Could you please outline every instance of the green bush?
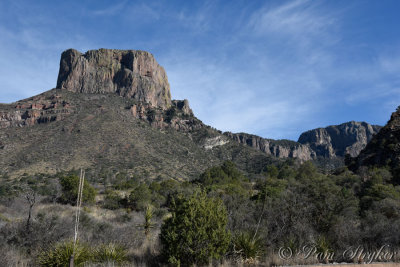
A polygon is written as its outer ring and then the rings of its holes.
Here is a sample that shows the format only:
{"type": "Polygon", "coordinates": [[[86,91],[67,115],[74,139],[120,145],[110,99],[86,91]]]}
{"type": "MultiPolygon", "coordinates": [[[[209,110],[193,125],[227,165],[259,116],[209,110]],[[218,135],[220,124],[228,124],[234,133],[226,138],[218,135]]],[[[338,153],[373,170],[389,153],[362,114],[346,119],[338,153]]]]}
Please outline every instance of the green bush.
{"type": "Polygon", "coordinates": [[[116,192],[111,190],[107,190],[105,193],[104,201],[103,206],[104,208],[112,210],[115,210],[123,207],[122,203],[123,201],[123,197],[122,197],[116,192]]]}
{"type": "MultiPolygon", "coordinates": [[[[53,247],[40,253],[38,257],[38,262],[39,266],[48,267],[69,266],[70,258],[73,252],[73,248],[74,246],[73,241],[67,241],[58,243],[53,247]]],[[[84,266],[85,263],[89,262],[92,258],[92,254],[88,246],[83,244],[77,243],[75,249],[74,262],[75,266],[84,266]]]]}
{"type": "Polygon", "coordinates": [[[250,260],[255,260],[263,254],[263,244],[261,239],[257,237],[255,237],[251,234],[246,232],[247,233],[241,233],[235,236],[233,240],[233,246],[234,251],[233,252],[240,255],[242,259],[247,261],[250,260]]]}
{"type": "Polygon", "coordinates": [[[222,166],[218,166],[207,169],[200,177],[198,181],[203,185],[206,186],[214,185],[218,184],[219,185],[233,183],[238,183],[247,180],[247,179],[237,168],[234,163],[230,161],[225,161],[222,166]]]}
{"type": "Polygon", "coordinates": [[[279,173],[279,172],[278,168],[274,165],[268,165],[266,169],[267,173],[268,176],[274,178],[278,177],[279,173]]]}
{"type": "Polygon", "coordinates": [[[260,183],[262,184],[257,185],[259,192],[258,196],[257,196],[259,200],[264,200],[268,198],[274,199],[279,197],[281,193],[285,190],[288,184],[289,183],[285,180],[274,178],[266,178],[265,180],[260,183]]]}
{"type": "Polygon", "coordinates": [[[127,254],[127,250],[123,246],[111,243],[109,244],[104,244],[94,249],[93,256],[93,262],[100,263],[108,263],[121,264],[127,261],[128,259],[127,254]]]}
{"type": "Polygon", "coordinates": [[[128,204],[132,209],[136,210],[141,211],[145,210],[146,206],[151,203],[151,192],[146,184],[141,184],[135,188],[130,194],[128,198],[128,204]]]}
{"type": "Polygon", "coordinates": [[[210,259],[218,259],[226,253],[230,242],[230,233],[226,230],[227,220],[227,211],[221,200],[217,199],[208,198],[204,192],[197,192],[188,198],[186,198],[180,195],[173,199],[171,205],[171,217],[165,220],[162,226],[160,237],[163,248],[162,251],[164,257],[170,264],[187,266],[195,264],[207,264],[210,259]]]}
{"type": "MultiPolygon", "coordinates": [[[[63,203],[68,203],[73,205],[76,204],[78,192],[79,182],[79,177],[75,175],[72,175],[68,176],[64,176],[60,178],[60,182],[62,189],[62,194],[59,200],[63,203]]],[[[96,190],[85,180],[83,188],[82,202],[85,203],[93,203],[95,199],[96,194],[96,190]]]]}

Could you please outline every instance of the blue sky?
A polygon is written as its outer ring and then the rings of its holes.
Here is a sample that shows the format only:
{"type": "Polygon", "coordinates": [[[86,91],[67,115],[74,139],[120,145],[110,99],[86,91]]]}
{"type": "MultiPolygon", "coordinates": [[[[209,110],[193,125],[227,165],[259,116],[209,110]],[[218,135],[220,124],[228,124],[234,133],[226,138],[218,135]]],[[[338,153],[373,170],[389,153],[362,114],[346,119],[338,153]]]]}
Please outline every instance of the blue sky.
{"type": "Polygon", "coordinates": [[[209,125],[225,131],[253,133],[268,138],[284,138],[297,140],[300,133],[306,130],[353,120],[384,125],[400,102],[400,2],[395,0],[325,1],[298,0],[288,1],[129,1],[39,1],[1,0],[0,8],[0,102],[8,103],[34,95],[55,87],[61,51],[74,48],[83,52],[92,49],[104,48],[145,50],[154,54],[158,62],[167,70],[173,99],[188,99],[197,117],[209,125]]]}

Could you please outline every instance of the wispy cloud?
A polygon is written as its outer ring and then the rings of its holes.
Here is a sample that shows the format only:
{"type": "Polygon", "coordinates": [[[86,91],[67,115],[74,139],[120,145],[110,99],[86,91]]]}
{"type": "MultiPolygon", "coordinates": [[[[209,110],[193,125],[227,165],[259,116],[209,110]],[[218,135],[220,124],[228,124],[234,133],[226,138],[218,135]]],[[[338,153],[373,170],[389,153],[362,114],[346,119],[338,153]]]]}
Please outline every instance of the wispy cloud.
{"type": "Polygon", "coordinates": [[[122,11],[126,4],[126,1],[124,1],[122,2],[108,6],[105,8],[95,10],[90,13],[97,16],[111,16],[116,14],[122,11]]]}
{"type": "Polygon", "coordinates": [[[233,1],[228,4],[223,1],[186,2],[174,1],[121,1],[104,5],[99,4],[97,10],[85,3],[75,2],[61,6],[52,2],[46,3],[46,7],[23,0],[0,4],[0,59],[0,78],[2,97],[1,102],[7,102],[32,95],[53,87],[56,82],[60,52],[71,47],[83,51],[102,47],[149,50],[165,68],[170,80],[172,95],[176,99],[188,98],[197,116],[211,126],[228,131],[244,131],[267,137],[296,139],[300,132],[307,129],[331,124],[333,117],[337,123],[353,119],[356,111],[358,118],[376,123],[384,121],[400,100],[400,80],[397,74],[400,64],[399,40],[386,24],[374,25],[376,30],[385,29],[379,38],[372,34],[371,24],[375,13],[360,1],[354,4],[305,0],[283,1],[233,1]],[[337,115],[338,106],[345,111],[337,115]]]}
{"type": "Polygon", "coordinates": [[[398,74],[400,69],[400,50],[391,50],[379,56],[379,65],[382,69],[382,70],[387,72],[390,73],[394,73],[398,74]]]}
{"type": "Polygon", "coordinates": [[[335,41],[331,33],[337,23],[337,20],[331,12],[322,12],[319,9],[319,5],[317,2],[308,0],[296,0],[274,7],[267,6],[254,13],[250,18],[249,27],[256,33],[260,35],[278,35],[295,40],[296,46],[300,45],[316,45],[320,42],[335,41]]]}

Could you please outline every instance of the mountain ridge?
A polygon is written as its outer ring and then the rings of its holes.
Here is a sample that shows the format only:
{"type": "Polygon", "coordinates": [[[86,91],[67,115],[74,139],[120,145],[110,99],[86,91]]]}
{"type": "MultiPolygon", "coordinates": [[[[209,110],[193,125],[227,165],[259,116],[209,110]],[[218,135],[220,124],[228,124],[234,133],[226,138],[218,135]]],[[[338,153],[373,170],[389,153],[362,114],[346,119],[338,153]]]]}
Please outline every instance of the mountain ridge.
{"type": "MultiPolygon", "coordinates": [[[[153,179],[165,171],[167,177],[179,176],[183,179],[194,177],[206,168],[225,160],[233,160],[245,170],[256,164],[259,171],[263,169],[259,162],[270,162],[278,159],[295,158],[301,161],[315,160],[322,156],[328,159],[345,156],[333,153],[325,155],[314,149],[307,138],[299,138],[303,143],[287,140],[273,140],[246,133],[224,133],[204,124],[194,116],[187,100],[172,100],[166,73],[150,53],[138,50],[117,50],[107,49],[91,50],[83,54],[71,48],[62,53],[58,78],[56,88],[35,96],[9,104],[0,104],[0,154],[3,159],[0,164],[4,171],[13,172],[20,170],[28,171],[42,165],[54,171],[53,165],[68,169],[82,167],[88,168],[98,164],[119,166],[124,169],[133,166],[130,170],[142,173],[154,172],[153,179]],[[145,158],[139,158],[128,148],[137,147],[136,153],[141,154],[145,158]],[[131,163],[128,159],[136,159],[138,164],[131,163]],[[170,154],[176,152],[177,159],[170,154]],[[199,157],[187,157],[191,154],[199,157]],[[26,144],[28,139],[33,144],[26,144]]],[[[360,127],[347,132],[360,137],[350,144],[360,148],[379,129],[368,124],[353,122],[360,127]]],[[[306,133],[315,133],[322,130],[314,129],[306,133]]],[[[324,142],[329,151],[329,142],[324,142]]],[[[39,170],[47,171],[45,167],[39,170]]],[[[307,134],[311,138],[314,134],[307,134]]]]}

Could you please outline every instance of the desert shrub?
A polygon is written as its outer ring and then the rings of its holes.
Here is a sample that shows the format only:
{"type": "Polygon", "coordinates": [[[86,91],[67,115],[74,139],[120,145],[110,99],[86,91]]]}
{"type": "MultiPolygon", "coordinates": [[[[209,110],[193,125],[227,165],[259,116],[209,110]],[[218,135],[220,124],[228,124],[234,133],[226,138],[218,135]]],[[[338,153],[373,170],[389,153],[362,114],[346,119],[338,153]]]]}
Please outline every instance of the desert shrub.
{"type": "Polygon", "coordinates": [[[301,181],[312,179],[318,176],[319,175],[318,171],[316,167],[311,161],[306,161],[308,162],[305,162],[299,167],[298,172],[296,178],[299,180],[303,180],[301,181]]]}
{"type": "Polygon", "coordinates": [[[180,189],[180,188],[182,184],[176,181],[176,180],[168,179],[170,180],[165,180],[160,183],[160,188],[157,192],[165,198],[168,198],[169,196],[174,195],[181,190],[180,189]]]}
{"type": "Polygon", "coordinates": [[[1,184],[0,187],[0,199],[3,198],[11,197],[16,195],[15,191],[14,193],[11,186],[12,185],[6,184],[1,184]]]}
{"type": "Polygon", "coordinates": [[[240,233],[236,235],[233,239],[233,247],[234,253],[239,255],[243,260],[248,261],[253,261],[260,257],[263,254],[264,250],[263,244],[262,240],[253,234],[247,233],[249,232],[243,232],[245,233],[240,233]]]}
{"type": "Polygon", "coordinates": [[[274,178],[278,177],[279,173],[279,172],[278,168],[274,165],[268,165],[266,169],[267,175],[270,177],[274,177],[274,178]]]}
{"type": "Polygon", "coordinates": [[[105,193],[104,201],[103,206],[104,208],[113,210],[118,209],[122,207],[122,203],[123,199],[117,192],[111,190],[107,190],[105,193]]]}
{"type": "Polygon", "coordinates": [[[286,180],[274,178],[267,178],[259,183],[257,186],[258,191],[259,189],[259,193],[256,197],[260,200],[264,200],[268,198],[275,198],[279,196],[285,189],[286,188],[288,183],[286,180]]]}
{"type": "MultiPolygon", "coordinates": [[[[72,175],[68,176],[64,176],[60,178],[60,182],[62,189],[62,194],[59,200],[63,203],[68,203],[73,205],[76,204],[76,201],[78,193],[79,181],[79,177],[75,175],[72,175]]],[[[85,180],[83,188],[83,202],[86,203],[93,203],[95,199],[96,194],[96,190],[85,180]]]]}
{"type": "Polygon", "coordinates": [[[245,196],[249,194],[251,186],[248,182],[248,178],[245,177],[237,168],[234,163],[230,161],[226,161],[220,166],[216,166],[208,169],[200,175],[199,179],[195,180],[195,184],[199,184],[205,188],[209,192],[218,192],[219,194],[240,195],[245,196]]]}
{"type": "Polygon", "coordinates": [[[141,211],[145,210],[146,206],[151,202],[151,191],[150,191],[148,186],[147,185],[142,183],[133,190],[130,194],[128,198],[128,204],[132,209],[136,210],[141,211]]]}
{"type": "Polygon", "coordinates": [[[94,249],[92,256],[93,262],[100,263],[108,263],[121,264],[127,261],[128,260],[127,253],[128,253],[126,248],[120,245],[112,243],[108,244],[105,244],[101,245],[94,249]]]}
{"type": "Polygon", "coordinates": [[[246,179],[242,173],[237,169],[234,163],[230,161],[225,161],[222,166],[218,166],[207,169],[200,177],[198,181],[204,186],[208,186],[217,184],[219,185],[223,184],[236,183],[240,182],[246,179]]]}
{"type": "Polygon", "coordinates": [[[152,182],[149,186],[149,188],[152,192],[156,192],[158,193],[161,189],[161,184],[158,182],[154,182],[156,181],[152,182]]]}
{"type": "MultiPolygon", "coordinates": [[[[56,244],[52,247],[46,250],[39,254],[37,261],[39,266],[49,267],[68,266],[70,261],[71,256],[74,250],[74,245],[73,241],[65,241],[56,244]]],[[[84,244],[77,243],[75,247],[74,262],[75,266],[84,266],[85,263],[89,262],[92,258],[92,254],[88,246],[84,244]]]]}
{"type": "Polygon", "coordinates": [[[297,173],[295,169],[290,165],[287,163],[283,164],[279,169],[279,171],[278,178],[281,179],[287,179],[285,180],[291,179],[295,177],[296,177],[297,173]]]}
{"type": "Polygon", "coordinates": [[[225,254],[230,242],[230,233],[226,230],[227,220],[227,213],[225,207],[220,199],[216,199],[208,198],[204,192],[197,192],[189,197],[178,196],[174,198],[171,204],[171,217],[165,220],[161,229],[160,239],[163,247],[162,252],[164,257],[170,264],[188,266],[194,264],[207,264],[210,259],[218,259],[225,254]]]}
{"type": "Polygon", "coordinates": [[[136,177],[131,177],[124,173],[118,173],[120,174],[116,175],[115,181],[112,181],[113,187],[115,189],[120,190],[124,190],[131,189],[137,187],[139,183],[138,182],[136,177]]]}
{"type": "Polygon", "coordinates": [[[395,248],[399,248],[400,240],[400,204],[398,200],[387,198],[379,201],[374,201],[368,211],[366,211],[365,217],[362,223],[364,241],[369,245],[381,246],[385,245],[389,245],[395,248]]]}

